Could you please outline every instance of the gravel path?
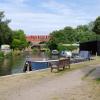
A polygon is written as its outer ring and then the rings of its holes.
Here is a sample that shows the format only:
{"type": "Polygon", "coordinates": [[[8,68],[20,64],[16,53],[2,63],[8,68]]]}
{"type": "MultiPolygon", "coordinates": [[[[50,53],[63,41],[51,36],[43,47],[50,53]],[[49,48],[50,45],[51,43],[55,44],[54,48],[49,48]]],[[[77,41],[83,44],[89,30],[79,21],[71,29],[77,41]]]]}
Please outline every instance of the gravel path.
{"type": "MultiPolygon", "coordinates": [[[[100,96],[93,91],[94,89],[90,82],[84,81],[82,78],[94,68],[94,66],[89,66],[91,67],[87,67],[80,69],[65,73],[60,76],[51,78],[49,77],[42,79],[34,84],[33,84],[32,80],[24,81],[22,84],[13,86],[14,87],[9,89],[11,90],[5,90],[3,93],[1,90],[1,98],[0,100],[100,100],[100,96]]],[[[100,90],[100,88],[96,88],[99,90],[100,90]]]]}

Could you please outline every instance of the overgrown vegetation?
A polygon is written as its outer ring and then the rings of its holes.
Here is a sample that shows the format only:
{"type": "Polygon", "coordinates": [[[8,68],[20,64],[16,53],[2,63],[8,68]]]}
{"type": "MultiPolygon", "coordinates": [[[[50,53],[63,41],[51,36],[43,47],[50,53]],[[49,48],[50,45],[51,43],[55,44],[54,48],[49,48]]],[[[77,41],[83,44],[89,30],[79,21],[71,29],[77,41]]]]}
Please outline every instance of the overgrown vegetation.
{"type": "Polygon", "coordinates": [[[68,51],[72,51],[78,48],[79,47],[71,45],[67,46],[60,44],[59,44],[57,49],[61,52],[62,51],[66,51],[64,50],[68,51]]]}
{"type": "Polygon", "coordinates": [[[15,31],[12,31],[15,33],[13,33],[11,47],[14,49],[19,49],[20,50],[25,49],[26,46],[27,48],[28,44],[29,43],[27,43],[25,35],[23,30],[19,30],[15,31]]]}
{"type": "Polygon", "coordinates": [[[64,47],[62,44],[59,44],[57,49],[61,52],[61,51],[66,50],[68,50],[65,45],[64,47]]]}
{"type": "Polygon", "coordinates": [[[62,50],[63,47],[63,49],[67,49],[71,50],[75,49],[71,46],[72,47],[68,47],[66,48],[61,45],[62,44],[70,44],[84,42],[95,40],[98,38],[100,39],[100,36],[98,35],[97,37],[97,33],[98,34],[100,34],[100,16],[93,22],[88,23],[90,24],[84,25],[80,25],[75,28],[73,28],[69,26],[65,27],[65,28],[60,30],[54,31],[51,33],[50,32],[51,38],[47,44],[48,46],[51,50],[56,49],[60,50],[59,49],[59,43],[62,50]]]}
{"type": "Polygon", "coordinates": [[[46,49],[45,51],[45,55],[49,56],[50,58],[51,53],[49,49],[46,49]]]}
{"type": "Polygon", "coordinates": [[[0,58],[1,60],[4,56],[4,52],[0,51],[0,58]]]}
{"type": "Polygon", "coordinates": [[[33,47],[32,52],[34,55],[39,53],[39,49],[38,48],[34,48],[33,47]]]}
{"type": "Polygon", "coordinates": [[[100,83],[100,78],[98,78],[97,77],[96,82],[100,83]]]}
{"type": "Polygon", "coordinates": [[[8,58],[12,56],[12,52],[10,52],[6,54],[5,57],[8,58]]]}
{"type": "Polygon", "coordinates": [[[25,35],[23,30],[19,30],[13,31],[9,26],[10,20],[6,19],[5,21],[5,16],[3,11],[0,11],[0,46],[3,44],[9,44],[10,45],[12,49],[17,49],[21,50],[28,46],[28,43],[27,43],[25,35]]]}

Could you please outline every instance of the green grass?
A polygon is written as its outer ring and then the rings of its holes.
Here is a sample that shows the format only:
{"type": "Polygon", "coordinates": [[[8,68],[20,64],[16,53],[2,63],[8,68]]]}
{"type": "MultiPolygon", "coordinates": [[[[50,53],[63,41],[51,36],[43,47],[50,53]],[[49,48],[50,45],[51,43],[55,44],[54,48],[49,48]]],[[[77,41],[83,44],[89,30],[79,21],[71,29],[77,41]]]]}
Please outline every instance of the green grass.
{"type": "Polygon", "coordinates": [[[96,71],[96,68],[91,69],[83,78],[82,76],[82,80],[86,79],[95,69],[96,71]]]}
{"type": "Polygon", "coordinates": [[[100,82],[100,78],[96,79],[96,80],[100,82]]]}
{"type": "Polygon", "coordinates": [[[96,81],[98,83],[100,83],[100,78],[97,78],[96,81]]]}
{"type": "MultiPolygon", "coordinates": [[[[58,71],[60,72],[55,71],[54,73],[56,73],[58,75],[62,75],[67,72],[79,69],[85,67],[92,65],[95,65],[93,66],[100,64],[100,57],[94,57],[93,59],[95,60],[93,60],[82,62],[78,64],[71,64],[70,69],[66,68],[65,70],[58,71]]],[[[96,69],[94,69],[90,71],[89,74],[95,70],[96,69]]],[[[86,76],[87,76],[87,75],[86,74],[86,76]]]]}
{"type": "Polygon", "coordinates": [[[19,78],[20,77],[27,80],[30,79],[28,80],[32,79],[34,81],[35,80],[39,80],[43,78],[47,78],[45,77],[49,78],[48,77],[50,78],[48,79],[58,77],[64,74],[72,71],[75,70],[86,67],[90,65],[93,65],[100,64],[100,57],[96,57],[95,60],[87,61],[77,64],[71,64],[70,69],[66,68],[67,69],[57,72],[56,70],[52,72],[51,73],[50,69],[47,69],[42,71],[29,73],[28,75],[28,73],[26,74],[21,75],[21,77],[19,74],[19,78]]]}

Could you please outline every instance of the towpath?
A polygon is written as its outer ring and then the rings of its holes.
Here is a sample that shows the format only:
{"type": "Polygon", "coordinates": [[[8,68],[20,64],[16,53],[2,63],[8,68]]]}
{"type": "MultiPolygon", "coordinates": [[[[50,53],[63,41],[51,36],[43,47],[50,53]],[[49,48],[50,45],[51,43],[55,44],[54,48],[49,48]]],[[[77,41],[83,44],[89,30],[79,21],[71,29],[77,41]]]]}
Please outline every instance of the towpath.
{"type": "Polygon", "coordinates": [[[53,73],[51,76],[49,71],[48,74],[50,74],[45,77],[45,75],[48,73],[41,74],[39,77],[38,73],[36,77],[34,75],[30,74],[26,76],[22,75],[23,76],[16,76],[5,78],[0,78],[0,100],[100,100],[100,94],[99,96],[100,90],[100,83],[98,86],[94,85],[89,81],[84,80],[84,77],[91,76],[95,75],[95,72],[93,74],[89,72],[95,71],[97,69],[100,69],[99,65],[96,66],[90,66],[79,69],[64,73],[65,74],[54,75],[53,73]],[[94,91],[98,91],[97,93],[94,91]],[[90,73],[91,75],[88,74],[90,73]]]}

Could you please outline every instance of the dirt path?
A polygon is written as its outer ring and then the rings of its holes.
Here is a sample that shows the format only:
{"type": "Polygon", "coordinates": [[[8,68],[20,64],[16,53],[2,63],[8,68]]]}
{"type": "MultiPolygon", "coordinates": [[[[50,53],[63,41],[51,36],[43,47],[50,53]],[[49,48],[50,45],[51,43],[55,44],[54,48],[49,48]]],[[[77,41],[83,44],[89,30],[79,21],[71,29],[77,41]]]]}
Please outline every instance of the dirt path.
{"type": "Polygon", "coordinates": [[[0,100],[100,100],[100,97],[97,93],[96,95],[94,91],[93,93],[94,88],[91,84],[86,81],[85,81],[82,79],[84,75],[85,76],[88,72],[95,68],[93,67],[95,66],[90,66],[92,67],[87,67],[80,69],[76,70],[66,73],[65,73],[60,76],[51,78],[49,77],[42,79],[34,84],[32,81],[33,80],[24,81],[22,84],[13,86],[14,87],[9,89],[11,90],[5,90],[3,93],[1,90],[1,97],[0,95],[1,99],[0,100]],[[98,97],[96,96],[98,95],[98,97]]]}

